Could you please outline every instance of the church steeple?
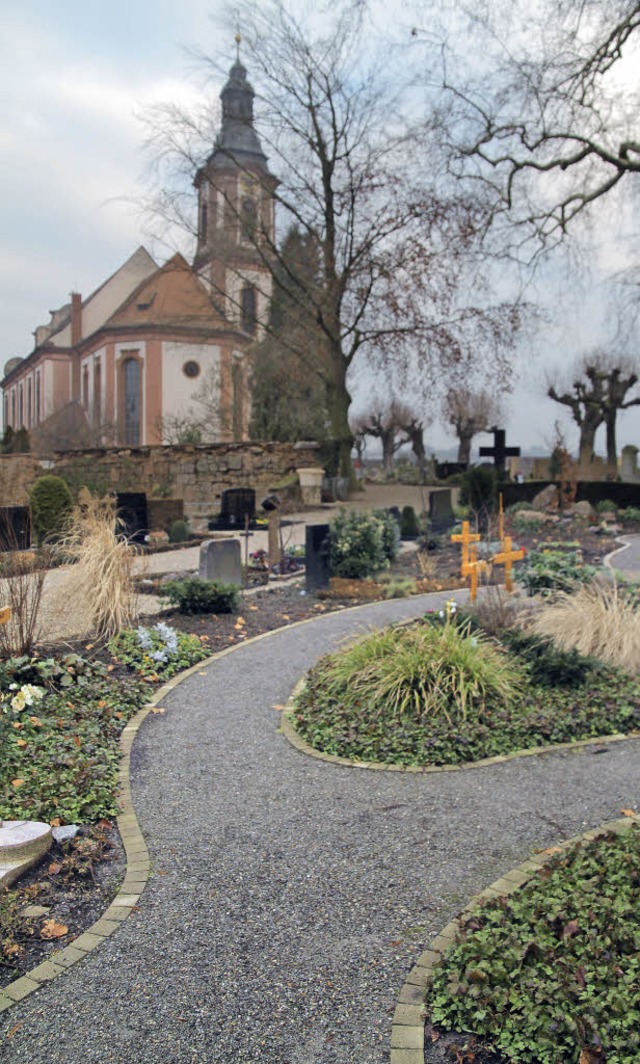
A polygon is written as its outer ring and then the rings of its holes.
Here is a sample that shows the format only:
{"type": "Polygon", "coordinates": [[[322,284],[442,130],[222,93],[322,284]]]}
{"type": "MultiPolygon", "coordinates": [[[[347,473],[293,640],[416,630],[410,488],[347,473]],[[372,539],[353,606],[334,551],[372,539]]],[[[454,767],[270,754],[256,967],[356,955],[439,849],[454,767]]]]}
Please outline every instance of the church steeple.
{"type": "Polygon", "coordinates": [[[238,57],[229,72],[228,79],[221,92],[220,96],[222,103],[222,121],[213,152],[208,161],[210,165],[221,165],[226,160],[236,163],[241,166],[252,165],[268,173],[267,159],[262,150],[259,138],[253,124],[253,104],[255,93],[247,77],[247,71],[238,57]]]}

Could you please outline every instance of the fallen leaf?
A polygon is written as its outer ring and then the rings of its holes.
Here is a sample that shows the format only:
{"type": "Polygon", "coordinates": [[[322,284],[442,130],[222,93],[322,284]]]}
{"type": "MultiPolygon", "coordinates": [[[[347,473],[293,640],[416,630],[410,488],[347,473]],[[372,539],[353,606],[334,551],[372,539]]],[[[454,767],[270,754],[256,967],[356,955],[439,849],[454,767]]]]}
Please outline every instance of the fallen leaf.
{"type": "Polygon", "coordinates": [[[16,745],[17,745],[22,748],[28,745],[26,740],[20,738],[16,740],[16,745]]]}
{"type": "Polygon", "coordinates": [[[101,700],[97,703],[98,708],[104,708],[107,704],[105,699],[101,700]]]}
{"type": "Polygon", "coordinates": [[[61,871],[62,865],[58,862],[51,862],[48,868],[48,873],[51,875],[57,875],[61,871]]]}
{"type": "Polygon", "coordinates": [[[13,1025],[7,1034],[7,1040],[12,1040],[12,1039],[19,1029],[23,1026],[23,1022],[19,1022],[13,1025]]]}
{"type": "Polygon", "coordinates": [[[29,719],[30,723],[35,727],[42,727],[42,722],[38,717],[34,716],[30,716],[29,719]]]}
{"type": "Polygon", "coordinates": [[[285,706],[281,704],[272,704],[272,709],[279,711],[285,710],[285,706]]]}
{"type": "Polygon", "coordinates": [[[255,612],[258,611],[258,607],[253,605],[250,605],[246,608],[250,611],[251,611],[255,612]]]}
{"type": "MultiPolygon", "coordinates": [[[[4,953],[8,956],[14,956],[20,953],[20,946],[16,943],[12,943],[4,946],[4,953]]],[[[10,1035],[6,1036],[10,1038],[10,1035]]]]}
{"type": "Polygon", "coordinates": [[[120,711],[118,711],[114,713],[114,716],[118,719],[122,719],[123,715],[124,714],[120,711]]]}
{"type": "Polygon", "coordinates": [[[579,1064],[602,1064],[604,1057],[601,1049],[597,1048],[592,1049],[582,1048],[579,1059],[579,1064]]]}
{"type": "Polygon", "coordinates": [[[553,846],[542,850],[538,850],[534,852],[536,852],[551,855],[557,853],[562,853],[562,848],[557,846],[553,846]]]}
{"type": "Polygon", "coordinates": [[[571,920],[563,927],[562,934],[562,938],[570,938],[574,936],[579,933],[579,926],[577,920],[571,920]]]}
{"type": "Polygon", "coordinates": [[[23,728],[24,724],[21,722],[13,722],[12,725],[14,728],[18,730],[23,728]]]}
{"type": "Polygon", "coordinates": [[[203,676],[207,675],[207,670],[199,670],[198,673],[198,675],[203,675],[203,676]]]}
{"type": "Polygon", "coordinates": [[[66,704],[68,708],[73,710],[75,707],[74,708],[74,703],[68,702],[66,704]]]}
{"type": "Polygon", "coordinates": [[[85,650],[90,650],[94,648],[94,644],[90,643],[86,645],[85,646],[85,650]]]}
{"type": "Polygon", "coordinates": [[[11,781],[12,785],[13,786],[17,788],[18,787],[25,783],[24,779],[20,778],[17,778],[11,781]]]}
{"type": "Polygon", "coordinates": [[[43,939],[55,939],[63,937],[67,934],[69,930],[67,926],[58,922],[53,919],[49,919],[44,922],[40,931],[40,937],[43,939]]]}
{"type": "Polygon", "coordinates": [[[624,808],[619,811],[625,816],[628,817],[634,817],[637,815],[635,811],[631,809],[626,809],[624,808]]]}
{"type": "Polygon", "coordinates": [[[61,826],[61,819],[60,817],[56,817],[52,819],[51,819],[49,823],[51,827],[57,827],[61,826]]]}
{"type": "Polygon", "coordinates": [[[72,737],[75,744],[79,749],[81,745],[81,740],[79,736],[76,735],[72,737]]]}
{"type": "Polygon", "coordinates": [[[241,616],[238,616],[236,620],[236,627],[240,626],[244,626],[246,623],[245,619],[241,616]]]}
{"type": "Polygon", "coordinates": [[[286,614],[282,613],[284,614],[280,614],[281,619],[289,621],[288,620],[290,619],[290,615],[286,614]]]}
{"type": "Polygon", "coordinates": [[[167,711],[164,709],[166,708],[154,706],[156,707],[151,707],[151,708],[150,712],[154,714],[163,714],[167,711]]]}

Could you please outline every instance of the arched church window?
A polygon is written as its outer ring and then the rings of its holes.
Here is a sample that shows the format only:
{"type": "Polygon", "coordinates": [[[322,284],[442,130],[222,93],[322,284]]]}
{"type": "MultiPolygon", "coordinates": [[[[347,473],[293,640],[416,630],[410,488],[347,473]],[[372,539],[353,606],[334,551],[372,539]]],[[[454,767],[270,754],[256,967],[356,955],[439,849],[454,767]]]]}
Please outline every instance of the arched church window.
{"type": "Polygon", "coordinates": [[[206,242],[208,229],[208,207],[207,202],[203,200],[200,209],[200,232],[199,236],[201,242],[206,242]]]}
{"type": "Polygon", "coordinates": [[[243,331],[251,335],[255,335],[257,328],[257,310],[256,289],[252,286],[245,286],[241,292],[241,326],[243,331]]]}
{"type": "Polygon", "coordinates": [[[242,202],[241,218],[242,222],[242,240],[249,242],[254,241],[257,227],[257,208],[255,200],[250,197],[245,197],[242,202]]]}
{"type": "Polygon", "coordinates": [[[135,447],[141,444],[141,421],[142,403],[141,380],[141,365],[137,358],[129,357],[124,360],[122,367],[123,393],[123,441],[125,445],[135,447]]]}

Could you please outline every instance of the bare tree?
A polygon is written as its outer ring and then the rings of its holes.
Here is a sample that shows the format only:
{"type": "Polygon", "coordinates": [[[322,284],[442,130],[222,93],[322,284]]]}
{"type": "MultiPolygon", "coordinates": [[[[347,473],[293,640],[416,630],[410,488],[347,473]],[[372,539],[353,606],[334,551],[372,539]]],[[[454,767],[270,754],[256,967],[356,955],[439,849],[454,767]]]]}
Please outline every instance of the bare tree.
{"type": "Polygon", "coordinates": [[[406,433],[406,442],[410,442],[412,451],[416,459],[419,473],[420,484],[424,483],[427,458],[424,441],[424,433],[428,423],[426,416],[419,416],[408,405],[401,403],[394,404],[395,417],[401,430],[406,433]]]}
{"type": "Polygon", "coordinates": [[[391,476],[393,472],[395,454],[408,440],[408,436],[403,435],[400,420],[403,411],[402,407],[394,402],[386,406],[381,402],[375,401],[368,411],[360,415],[358,419],[352,423],[352,430],[355,437],[370,436],[381,440],[383,468],[386,475],[391,476]]]}
{"type": "Polygon", "coordinates": [[[607,462],[614,466],[617,460],[616,423],[618,411],[640,404],[640,395],[626,396],[638,381],[637,368],[632,360],[622,355],[616,356],[597,349],[586,354],[576,363],[570,385],[561,388],[551,383],[548,388],[548,394],[553,400],[569,407],[573,418],[580,430],[579,456],[581,465],[591,463],[594,454],[596,432],[603,423],[606,427],[607,462]]]}
{"type": "Polygon", "coordinates": [[[503,412],[498,398],[486,390],[474,391],[465,386],[451,387],[445,396],[444,415],[445,422],[453,427],[459,442],[457,461],[469,466],[472,438],[478,433],[487,431],[502,418],[503,412]]]}
{"type": "Polygon", "coordinates": [[[448,44],[444,46],[445,63],[444,84],[450,96],[445,122],[449,143],[454,150],[455,172],[483,185],[493,198],[495,213],[508,212],[509,221],[523,225],[541,248],[557,243],[580,216],[619,185],[640,173],[640,139],[637,88],[633,65],[637,67],[640,38],[640,4],[635,0],[543,0],[535,5],[515,2],[511,4],[487,4],[469,16],[474,43],[472,67],[455,58],[448,44]]]}
{"type": "MultiPolygon", "coordinates": [[[[241,50],[257,89],[256,124],[279,183],[272,191],[279,217],[317,241],[321,272],[311,288],[291,274],[289,291],[324,337],[326,357],[314,370],[321,373],[331,434],[339,454],[339,473],[351,474],[350,375],[355,359],[367,356],[400,364],[414,352],[427,372],[453,365],[462,373],[469,353],[481,345],[503,370],[508,365],[512,339],[520,324],[519,309],[511,303],[497,303],[468,282],[468,264],[477,249],[482,222],[476,197],[464,198],[453,184],[438,190],[425,179],[435,180],[435,168],[426,150],[402,116],[411,113],[403,98],[408,78],[380,77],[385,65],[374,50],[366,58],[363,46],[366,30],[362,0],[342,0],[332,8],[332,28],[315,31],[291,14],[282,0],[241,0],[232,17],[245,28],[241,50]]],[[[193,115],[181,117],[173,107],[170,114],[154,113],[157,149],[165,160],[177,155],[184,169],[185,160],[195,162],[193,115]]],[[[272,271],[288,267],[270,229],[257,218],[248,236],[261,263],[272,271]]],[[[223,207],[242,222],[242,205],[227,195],[223,207]]],[[[289,339],[301,359],[309,361],[308,344],[289,339]]],[[[167,192],[161,202],[166,218],[174,203],[167,192]]],[[[200,159],[208,148],[200,144],[200,159]]]]}

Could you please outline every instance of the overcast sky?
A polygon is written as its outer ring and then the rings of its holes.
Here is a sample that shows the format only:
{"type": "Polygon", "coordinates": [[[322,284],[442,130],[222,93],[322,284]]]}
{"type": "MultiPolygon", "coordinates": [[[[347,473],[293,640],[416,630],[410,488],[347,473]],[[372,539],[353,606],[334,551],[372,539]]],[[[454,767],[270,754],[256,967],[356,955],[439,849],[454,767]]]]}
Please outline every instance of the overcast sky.
{"type": "MultiPolygon", "coordinates": [[[[142,243],[161,262],[165,251],[145,234],[138,205],[146,162],[143,150],[144,129],[138,116],[148,104],[161,100],[200,105],[206,97],[187,53],[189,46],[220,53],[222,43],[209,17],[208,0],[113,0],[101,5],[79,0],[5,0],[0,18],[0,96],[3,119],[0,131],[0,232],[0,366],[13,356],[26,356],[33,347],[33,329],[49,320],[49,311],[65,303],[73,289],[87,296],[142,243]]],[[[516,391],[509,401],[508,437],[525,448],[546,446],[553,436],[553,421],[560,416],[573,447],[578,437],[562,408],[544,398],[544,369],[568,363],[580,351],[607,339],[610,313],[599,267],[619,267],[617,245],[601,235],[595,237],[594,269],[581,278],[581,286],[568,285],[566,265],[551,264],[541,290],[548,309],[557,313],[522,348],[516,391]]],[[[619,419],[619,444],[640,443],[640,416],[635,409],[619,419]]],[[[427,439],[433,448],[454,442],[443,429],[435,427],[427,439]]],[[[209,86],[209,97],[214,101],[221,86],[209,86]]]]}

